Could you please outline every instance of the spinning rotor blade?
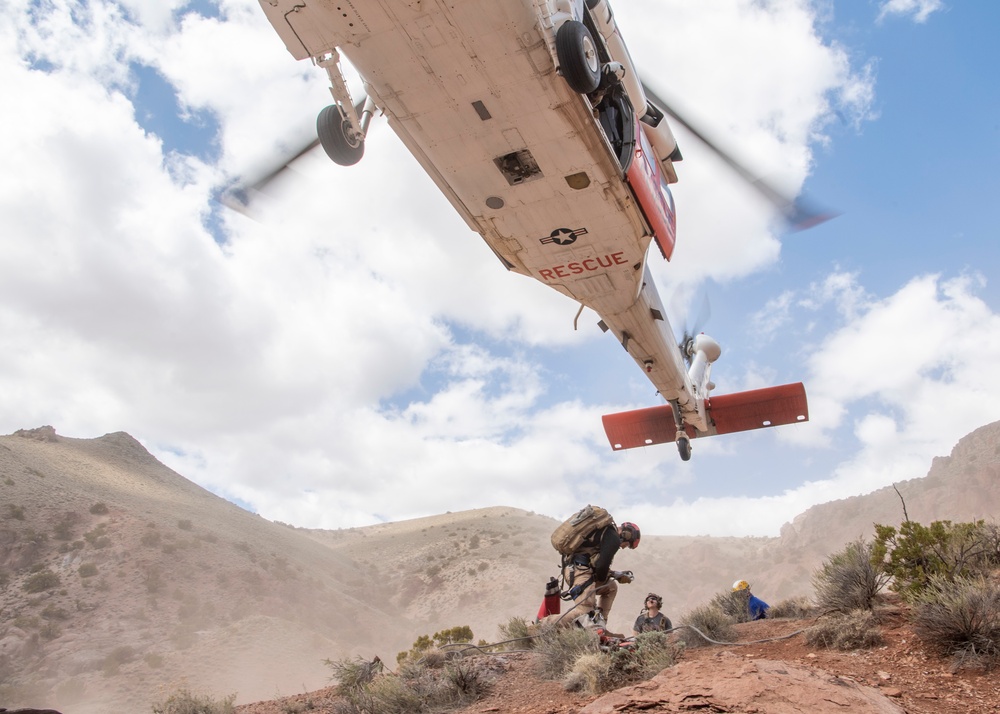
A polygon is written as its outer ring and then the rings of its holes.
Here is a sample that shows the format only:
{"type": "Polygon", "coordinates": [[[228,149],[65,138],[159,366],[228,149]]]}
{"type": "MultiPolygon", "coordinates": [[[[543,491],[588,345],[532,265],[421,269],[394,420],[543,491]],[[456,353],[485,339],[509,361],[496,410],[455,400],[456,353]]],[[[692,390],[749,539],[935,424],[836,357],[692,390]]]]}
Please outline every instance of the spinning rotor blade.
{"type": "Polygon", "coordinates": [[[686,363],[690,366],[691,360],[691,356],[688,350],[689,343],[694,339],[694,337],[702,332],[711,315],[711,306],[707,292],[703,292],[701,304],[695,317],[693,322],[689,323],[686,320],[681,338],[678,343],[686,363]]]}
{"type": "Polygon", "coordinates": [[[792,230],[798,231],[813,227],[830,219],[836,217],[836,213],[821,210],[800,199],[789,197],[761,178],[753,173],[681,115],[672,105],[661,98],[653,89],[643,82],[642,87],[647,99],[651,100],[657,107],[685,128],[718,156],[734,171],[755,189],[785,217],[792,230]]]}
{"type": "MultiPolygon", "coordinates": [[[[292,163],[319,145],[320,141],[316,135],[316,129],[314,124],[308,131],[303,131],[302,135],[309,137],[307,141],[298,143],[299,148],[288,158],[284,158],[275,164],[269,164],[267,169],[252,173],[249,177],[239,177],[223,188],[219,195],[219,199],[222,204],[245,215],[249,215],[249,205],[252,199],[253,193],[261,192],[273,181],[289,168],[292,163]]],[[[355,103],[354,110],[360,119],[367,97],[363,95],[359,102],[355,103]]]]}
{"type": "Polygon", "coordinates": [[[258,176],[250,178],[240,177],[228,184],[220,193],[219,199],[222,204],[241,213],[247,214],[253,193],[262,191],[269,184],[286,170],[293,162],[320,144],[317,137],[301,147],[289,158],[281,160],[280,164],[272,166],[258,176]]]}

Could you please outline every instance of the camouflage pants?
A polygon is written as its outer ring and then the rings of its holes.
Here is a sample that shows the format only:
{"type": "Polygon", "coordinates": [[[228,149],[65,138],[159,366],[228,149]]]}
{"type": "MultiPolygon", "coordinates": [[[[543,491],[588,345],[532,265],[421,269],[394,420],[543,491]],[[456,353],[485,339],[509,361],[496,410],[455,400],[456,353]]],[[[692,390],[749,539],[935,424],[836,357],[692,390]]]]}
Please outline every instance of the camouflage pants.
{"type": "MultiPolygon", "coordinates": [[[[601,583],[593,582],[573,601],[576,606],[574,614],[570,615],[570,619],[583,615],[596,608],[600,610],[607,621],[618,590],[618,583],[611,578],[601,583]]],[[[594,571],[588,566],[582,565],[569,565],[564,569],[563,574],[567,587],[584,583],[591,579],[594,571]]]]}

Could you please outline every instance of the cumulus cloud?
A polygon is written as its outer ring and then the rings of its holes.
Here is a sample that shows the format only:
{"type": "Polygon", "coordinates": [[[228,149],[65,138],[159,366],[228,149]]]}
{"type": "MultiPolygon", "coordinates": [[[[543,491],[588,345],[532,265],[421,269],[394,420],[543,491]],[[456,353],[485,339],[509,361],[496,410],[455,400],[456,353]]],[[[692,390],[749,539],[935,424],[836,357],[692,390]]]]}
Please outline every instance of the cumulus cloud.
{"type": "Polygon", "coordinates": [[[880,22],[890,15],[911,16],[914,22],[924,23],[933,12],[944,9],[945,5],[941,0],[887,0],[881,4],[877,20],[880,22]]]}

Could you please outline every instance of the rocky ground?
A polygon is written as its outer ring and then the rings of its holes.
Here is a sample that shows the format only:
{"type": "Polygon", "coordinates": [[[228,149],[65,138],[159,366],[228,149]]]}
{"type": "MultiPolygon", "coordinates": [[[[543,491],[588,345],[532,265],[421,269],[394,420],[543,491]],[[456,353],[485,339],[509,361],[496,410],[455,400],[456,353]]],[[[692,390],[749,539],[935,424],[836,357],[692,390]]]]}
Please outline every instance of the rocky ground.
{"type": "MultiPolygon", "coordinates": [[[[631,712],[752,712],[774,714],[785,712],[905,712],[909,714],[1000,714],[1000,679],[995,671],[965,669],[954,671],[954,662],[931,651],[917,640],[901,609],[890,609],[881,617],[885,645],[869,650],[846,652],[810,647],[798,632],[812,625],[814,620],[772,620],[738,625],[739,645],[687,648],[678,664],[649,681],[600,696],[575,694],[565,691],[559,682],[539,680],[530,653],[500,654],[505,670],[484,698],[455,714],[615,714],[631,712]]],[[[335,714],[337,697],[333,688],[294,697],[236,707],[237,714],[283,714],[308,711],[317,714],[335,714]]]]}

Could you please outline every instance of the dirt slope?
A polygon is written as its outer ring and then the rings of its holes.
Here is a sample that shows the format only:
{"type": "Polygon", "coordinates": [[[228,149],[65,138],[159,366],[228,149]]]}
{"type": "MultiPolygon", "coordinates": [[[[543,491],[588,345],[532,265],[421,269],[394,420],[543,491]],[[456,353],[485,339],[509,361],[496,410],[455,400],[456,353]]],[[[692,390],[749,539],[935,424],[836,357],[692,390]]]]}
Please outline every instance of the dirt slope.
{"type": "MultiPolygon", "coordinates": [[[[808,647],[802,634],[786,637],[813,624],[814,620],[772,620],[738,625],[740,645],[687,648],[678,664],[653,679],[600,696],[588,696],[566,692],[558,682],[539,679],[532,654],[499,654],[505,670],[481,701],[459,710],[455,714],[515,713],[520,714],[610,714],[649,712],[754,712],[761,714],[846,712],[859,713],[956,714],[995,714],[1000,711],[1000,680],[995,673],[973,670],[952,671],[953,662],[928,650],[914,635],[901,607],[883,610],[884,647],[847,653],[808,647]]],[[[237,714],[284,714],[290,711],[308,711],[314,714],[336,714],[337,693],[329,688],[293,698],[255,703],[238,707],[237,714]]]]}

